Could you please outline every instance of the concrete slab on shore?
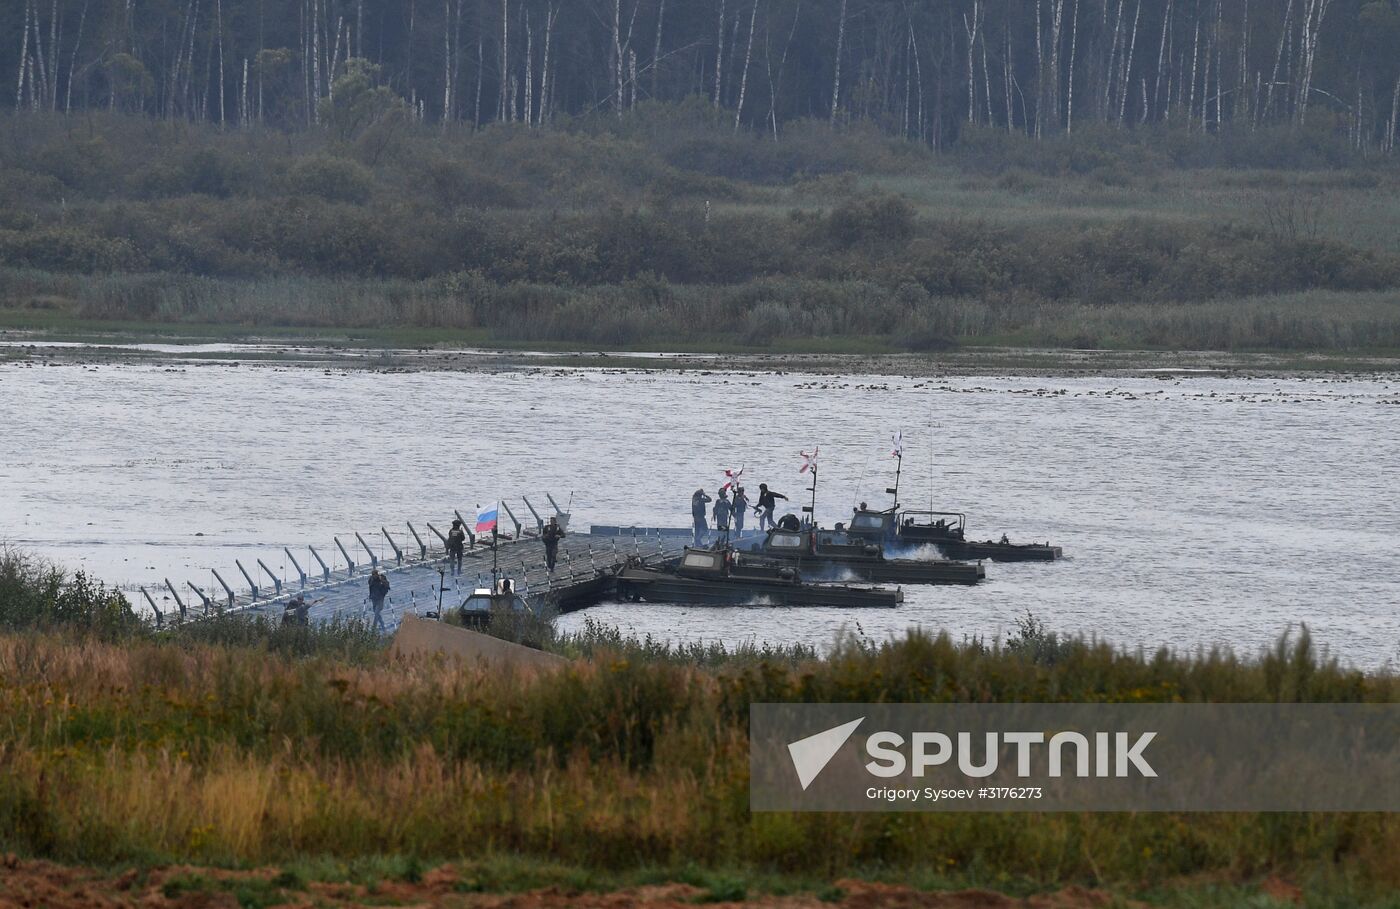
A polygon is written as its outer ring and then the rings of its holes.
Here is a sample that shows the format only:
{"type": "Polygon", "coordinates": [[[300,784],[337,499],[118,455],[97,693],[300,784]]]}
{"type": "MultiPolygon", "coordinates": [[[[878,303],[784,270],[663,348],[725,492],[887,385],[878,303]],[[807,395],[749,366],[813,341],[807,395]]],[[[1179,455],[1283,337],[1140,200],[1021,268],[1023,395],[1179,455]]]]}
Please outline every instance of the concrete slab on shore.
{"type": "Polygon", "coordinates": [[[537,671],[559,669],[570,662],[563,657],[445,623],[408,614],[403,616],[394,635],[390,650],[391,655],[408,657],[439,653],[473,663],[486,663],[494,666],[537,671]]]}

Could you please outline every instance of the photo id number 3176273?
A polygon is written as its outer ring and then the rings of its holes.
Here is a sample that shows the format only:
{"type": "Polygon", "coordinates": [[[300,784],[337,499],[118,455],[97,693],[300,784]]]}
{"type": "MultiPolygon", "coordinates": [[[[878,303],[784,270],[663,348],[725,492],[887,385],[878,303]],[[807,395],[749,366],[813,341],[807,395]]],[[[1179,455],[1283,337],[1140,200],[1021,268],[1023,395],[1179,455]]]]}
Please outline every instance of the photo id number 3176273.
{"type": "Polygon", "coordinates": [[[1001,799],[1034,800],[1042,798],[1042,789],[1038,787],[989,787],[967,788],[936,788],[932,787],[914,788],[872,787],[865,792],[868,799],[891,802],[918,802],[969,801],[983,799],[1001,799]]]}

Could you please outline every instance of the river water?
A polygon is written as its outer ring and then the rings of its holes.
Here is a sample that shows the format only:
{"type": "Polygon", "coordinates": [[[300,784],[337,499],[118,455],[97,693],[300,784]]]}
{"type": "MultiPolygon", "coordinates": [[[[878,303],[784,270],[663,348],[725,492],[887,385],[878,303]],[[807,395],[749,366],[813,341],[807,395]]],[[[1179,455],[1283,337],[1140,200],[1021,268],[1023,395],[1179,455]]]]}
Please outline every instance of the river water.
{"type": "Polygon", "coordinates": [[[799,451],[820,445],[819,520],[842,521],[859,499],[882,504],[894,471],[889,435],[903,429],[903,504],[968,512],[971,537],[1055,542],[1068,558],[1056,564],[988,564],[988,582],[974,588],[907,588],[904,607],[891,611],[710,609],[631,604],[605,605],[560,620],[572,628],[589,616],[633,632],[674,639],[828,643],[843,629],[878,639],[916,624],[963,636],[1005,634],[1027,610],[1053,629],[1102,637],[1118,644],[1189,648],[1222,644],[1251,653],[1301,622],[1345,661],[1367,668],[1400,663],[1400,503],[1400,378],[1302,378],[911,378],[566,369],[536,366],[481,372],[402,372],[198,362],[41,365],[33,360],[0,365],[0,539],[119,584],[210,583],[211,567],[235,580],[234,558],[290,573],[282,548],[316,545],[324,555],[359,529],[376,548],[406,520],[443,522],[499,495],[515,506],[522,492],[539,506],[549,491],[578,523],[685,525],[690,492],[719,485],[723,467],[742,467],[750,490],[762,480],[796,500],[805,495],[799,451]]]}

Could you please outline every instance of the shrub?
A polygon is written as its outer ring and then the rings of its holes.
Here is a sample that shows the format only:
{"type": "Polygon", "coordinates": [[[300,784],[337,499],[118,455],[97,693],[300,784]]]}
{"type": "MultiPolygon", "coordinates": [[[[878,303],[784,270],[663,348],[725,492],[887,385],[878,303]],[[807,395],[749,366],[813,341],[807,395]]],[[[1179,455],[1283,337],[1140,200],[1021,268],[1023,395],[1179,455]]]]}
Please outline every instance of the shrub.
{"type": "Polygon", "coordinates": [[[520,208],[526,204],[527,197],[523,188],[494,174],[484,173],[467,162],[434,155],[419,165],[422,180],[418,190],[426,194],[433,204],[487,208],[520,208]]]}
{"type": "Polygon", "coordinates": [[[906,201],[896,196],[884,195],[843,203],[828,216],[825,227],[827,235],[831,242],[840,247],[862,246],[876,253],[896,251],[904,246],[915,235],[914,210],[906,201]]]}
{"type": "Polygon", "coordinates": [[[227,152],[212,148],[200,148],[191,153],[182,164],[182,169],[189,192],[218,197],[225,197],[241,192],[245,188],[249,169],[245,163],[227,152]]]}
{"type": "Polygon", "coordinates": [[[83,228],[51,227],[24,231],[0,230],[0,264],[37,268],[51,271],[89,273],[136,270],[145,264],[145,257],[128,240],[94,235],[83,228]]]}
{"type": "Polygon", "coordinates": [[[322,199],[331,202],[340,202],[360,204],[369,200],[374,190],[374,176],[369,169],[355,161],[343,158],[322,155],[298,159],[289,169],[285,178],[285,184],[288,192],[322,199]]]}
{"type": "Polygon", "coordinates": [[[0,628],[49,630],[62,628],[113,639],[138,635],[147,630],[144,621],[134,613],[129,603],[122,594],[94,581],[81,572],[71,577],[54,565],[29,557],[7,547],[0,547],[0,628]]]}

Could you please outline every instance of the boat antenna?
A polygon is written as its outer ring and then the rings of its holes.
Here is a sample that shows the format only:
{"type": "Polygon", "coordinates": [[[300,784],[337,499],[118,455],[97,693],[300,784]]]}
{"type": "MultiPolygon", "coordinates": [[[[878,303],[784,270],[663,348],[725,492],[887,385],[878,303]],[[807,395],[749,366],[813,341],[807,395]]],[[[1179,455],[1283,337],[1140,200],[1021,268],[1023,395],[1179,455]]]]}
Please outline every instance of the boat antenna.
{"type": "Polygon", "coordinates": [[[892,455],[897,459],[895,485],[885,491],[893,496],[893,510],[897,510],[899,505],[898,492],[902,470],[902,454],[903,450],[902,429],[894,435],[892,455]]]}
{"type": "Polygon", "coordinates": [[[864,488],[863,484],[868,472],[869,465],[872,454],[872,450],[868,449],[866,458],[862,468],[860,478],[855,488],[855,499],[850,503],[854,506],[861,501],[861,496],[864,488]]]}
{"type": "Polygon", "coordinates": [[[932,512],[934,507],[934,469],[935,465],[934,446],[934,435],[933,431],[934,425],[931,420],[929,427],[929,449],[930,461],[929,484],[929,511],[932,512]]]}
{"type": "Polygon", "coordinates": [[[814,530],[816,526],[815,517],[815,509],[818,481],[818,464],[819,446],[814,448],[810,455],[804,451],[802,454],[805,460],[800,472],[810,471],[812,484],[808,489],[811,493],[811,504],[803,508],[810,516],[811,526],[814,530]]]}

